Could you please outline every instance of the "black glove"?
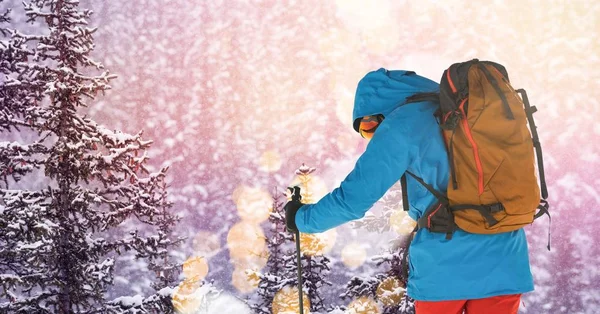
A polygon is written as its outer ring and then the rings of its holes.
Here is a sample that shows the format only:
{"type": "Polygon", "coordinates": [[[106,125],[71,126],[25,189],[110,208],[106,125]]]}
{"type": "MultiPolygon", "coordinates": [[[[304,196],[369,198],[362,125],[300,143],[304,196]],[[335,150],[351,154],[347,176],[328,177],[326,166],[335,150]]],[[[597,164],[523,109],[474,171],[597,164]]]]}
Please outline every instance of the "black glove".
{"type": "Polygon", "coordinates": [[[289,188],[292,193],[292,200],[287,203],[284,207],[285,212],[286,226],[288,231],[293,233],[298,232],[297,226],[295,221],[295,217],[297,212],[304,204],[301,203],[300,189],[298,186],[293,188],[289,188]]]}

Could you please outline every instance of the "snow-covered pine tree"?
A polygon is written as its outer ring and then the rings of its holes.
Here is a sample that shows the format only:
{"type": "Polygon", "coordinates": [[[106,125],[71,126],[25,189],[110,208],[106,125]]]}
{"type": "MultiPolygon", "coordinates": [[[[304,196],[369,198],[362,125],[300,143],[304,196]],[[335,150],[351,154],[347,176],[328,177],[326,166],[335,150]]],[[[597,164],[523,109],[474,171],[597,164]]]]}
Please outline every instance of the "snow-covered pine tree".
{"type": "MultiPolygon", "coordinates": [[[[297,272],[298,268],[294,235],[286,231],[285,223],[285,213],[283,207],[284,203],[277,191],[273,196],[273,210],[269,219],[271,223],[270,236],[267,240],[268,244],[269,258],[262,274],[257,274],[260,280],[258,289],[255,296],[250,300],[250,305],[255,312],[263,314],[278,313],[284,311],[298,311],[297,272]]],[[[301,239],[303,241],[302,268],[304,302],[306,308],[310,303],[310,312],[322,311],[327,309],[321,294],[321,288],[331,284],[326,278],[330,270],[329,266],[330,260],[321,254],[315,253],[322,244],[318,239],[302,233],[301,239]],[[312,254],[306,254],[309,250],[312,254]]],[[[300,178],[302,193],[302,203],[309,203],[313,202],[309,181],[311,175],[316,169],[303,165],[294,172],[300,178]]]]}
{"type": "Polygon", "coordinates": [[[389,269],[382,273],[367,277],[356,276],[352,277],[346,286],[346,292],[340,295],[341,299],[354,300],[364,297],[380,300],[382,310],[382,314],[415,314],[414,301],[405,294],[405,289],[403,284],[404,276],[402,270],[402,260],[404,252],[404,248],[397,248],[388,253],[373,257],[377,267],[385,267],[389,269]]]}
{"type": "Polygon", "coordinates": [[[393,230],[400,235],[395,240],[391,241],[388,252],[372,258],[377,267],[388,269],[373,276],[366,277],[356,276],[352,277],[346,286],[346,291],[339,297],[346,299],[354,300],[364,297],[376,299],[382,304],[382,314],[414,314],[414,301],[405,294],[404,284],[407,279],[403,271],[404,256],[409,235],[415,223],[402,209],[402,199],[401,186],[397,182],[384,196],[379,202],[384,210],[380,216],[370,215],[353,223],[353,227],[364,229],[370,232],[384,233],[393,230]]]}
{"type": "Polygon", "coordinates": [[[404,262],[405,247],[398,247],[393,249],[390,253],[377,256],[373,258],[379,267],[385,263],[389,269],[387,272],[377,275],[379,282],[375,291],[377,299],[383,304],[383,310],[382,314],[415,314],[414,301],[405,292],[405,283],[407,279],[403,271],[404,262]]]}
{"type": "MultiPolygon", "coordinates": [[[[10,9],[6,9],[6,11],[0,13],[0,25],[4,23],[6,23],[10,22],[8,15],[10,13],[10,9]]],[[[3,34],[1,35],[5,36],[7,35],[7,31],[5,28],[0,26],[0,34],[3,34]]],[[[1,5],[4,1],[5,0],[0,0],[0,3],[1,5]]]]}
{"type": "MultiPolygon", "coordinates": [[[[151,255],[158,258],[151,258],[149,269],[155,272],[157,279],[152,286],[155,290],[159,291],[163,289],[176,286],[178,282],[178,277],[181,270],[182,264],[174,262],[169,255],[169,249],[172,244],[180,244],[184,239],[180,238],[176,240],[158,243],[157,255],[151,255]]],[[[156,223],[159,233],[165,235],[161,238],[169,239],[173,237],[173,229],[180,219],[179,217],[171,213],[172,203],[167,200],[167,187],[166,182],[162,181],[162,186],[160,192],[162,199],[161,213],[156,216],[156,223]]]]}
{"type": "MultiPolygon", "coordinates": [[[[325,310],[326,306],[323,299],[320,294],[322,287],[332,285],[326,278],[330,270],[329,266],[330,260],[320,252],[324,248],[316,248],[326,245],[312,235],[300,234],[301,244],[303,252],[301,259],[302,265],[303,283],[303,287],[310,302],[310,311],[315,312],[325,310]]],[[[294,172],[298,177],[301,184],[302,203],[307,204],[315,202],[311,185],[312,174],[316,169],[303,164],[294,172]]],[[[297,272],[297,262],[295,246],[285,258],[288,271],[297,272]]]]}
{"type": "Polygon", "coordinates": [[[284,203],[282,199],[283,194],[276,189],[272,195],[273,203],[273,208],[268,220],[270,224],[270,228],[268,229],[267,244],[268,255],[267,263],[262,273],[255,273],[259,280],[259,284],[254,296],[249,299],[249,305],[255,313],[266,314],[271,314],[273,301],[277,292],[287,285],[292,285],[297,275],[291,272],[285,266],[285,261],[286,252],[293,248],[293,243],[294,239],[291,233],[287,232],[285,225],[285,213],[283,209],[284,203]]]}
{"type": "MultiPolygon", "coordinates": [[[[160,228],[160,217],[164,217],[164,194],[161,190],[167,169],[150,174],[145,165],[148,159],[146,152],[152,142],[141,139],[141,132],[131,135],[107,129],[77,112],[86,107],[85,98],[93,99],[96,94],[109,89],[108,82],[115,77],[106,71],[94,76],[104,66],[88,57],[94,46],[92,35],[96,31],[85,26],[92,12],[78,9],[79,1],[55,0],[38,0],[23,3],[28,22],[40,24],[41,33],[28,35],[18,30],[3,31],[8,38],[0,43],[0,70],[3,77],[0,86],[0,130],[5,138],[18,137],[29,140],[0,142],[0,226],[0,275],[2,286],[0,293],[0,311],[15,313],[93,313],[112,311],[115,303],[105,300],[105,292],[112,283],[115,254],[133,251],[138,257],[153,260],[163,257],[165,250],[174,243],[165,232],[147,235],[135,231],[122,238],[109,240],[111,231],[118,230],[125,220],[132,219],[152,229],[160,228]],[[35,180],[41,186],[32,186],[35,180]]],[[[135,296],[121,302],[121,307],[134,308],[139,305],[142,296],[135,296]]]]}
{"type": "Polygon", "coordinates": [[[361,228],[371,232],[383,233],[384,232],[390,231],[390,221],[397,212],[402,203],[401,204],[402,198],[400,182],[393,185],[379,202],[382,206],[382,213],[379,215],[373,215],[370,211],[366,213],[365,217],[352,223],[353,228],[361,228]]]}
{"type": "MultiPolygon", "coordinates": [[[[312,256],[304,254],[301,259],[302,263],[303,282],[303,286],[310,301],[310,310],[313,312],[321,311],[327,309],[327,307],[321,294],[321,288],[333,285],[326,279],[330,271],[329,265],[330,259],[323,255],[318,255],[312,256]]],[[[297,270],[297,261],[295,257],[295,250],[285,258],[290,270],[297,270]]]]}
{"type": "Polygon", "coordinates": [[[179,283],[178,278],[182,267],[182,263],[176,263],[170,255],[169,251],[173,246],[182,244],[183,238],[173,239],[173,229],[180,219],[179,217],[171,213],[172,203],[167,200],[168,195],[166,182],[162,179],[158,185],[159,189],[156,193],[160,195],[160,199],[157,204],[160,209],[159,213],[150,218],[157,230],[158,234],[148,238],[156,241],[148,241],[151,249],[141,252],[136,252],[136,258],[143,258],[148,260],[148,269],[154,272],[156,279],[151,286],[156,292],[155,294],[145,298],[139,296],[131,297],[121,297],[109,302],[108,308],[115,313],[163,313],[167,314],[176,312],[172,302],[175,290],[179,283]]]}

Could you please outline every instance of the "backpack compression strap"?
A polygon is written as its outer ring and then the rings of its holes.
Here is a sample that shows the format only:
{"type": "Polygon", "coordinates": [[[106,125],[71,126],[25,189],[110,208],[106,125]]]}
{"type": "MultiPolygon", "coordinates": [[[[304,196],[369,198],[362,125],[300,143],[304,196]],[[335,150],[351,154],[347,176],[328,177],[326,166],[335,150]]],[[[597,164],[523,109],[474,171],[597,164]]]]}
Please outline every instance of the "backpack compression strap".
{"type": "MultiPolygon", "coordinates": [[[[447,197],[425,182],[419,177],[409,171],[405,171],[410,175],[423,186],[438,199],[439,202],[453,211],[470,209],[477,210],[486,220],[490,226],[494,225],[499,222],[494,218],[492,214],[500,211],[504,210],[503,204],[498,203],[487,205],[479,205],[469,204],[455,205],[449,206],[450,203],[447,197]]],[[[407,184],[403,183],[403,193],[405,185],[407,184]]],[[[404,180],[406,180],[405,175],[403,175],[404,180]]],[[[423,225],[419,221],[419,226],[423,225]]]]}
{"type": "Polygon", "coordinates": [[[535,214],[534,219],[536,219],[544,215],[547,215],[549,219],[548,234],[548,242],[547,249],[550,250],[550,246],[551,232],[550,228],[551,222],[551,216],[549,212],[548,194],[545,176],[541,144],[533,116],[537,109],[536,107],[530,105],[526,91],[523,89],[519,89],[515,91],[520,94],[523,100],[524,105],[532,136],[533,144],[535,148],[538,165],[541,195],[540,205],[537,207],[539,211],[535,214]]]}

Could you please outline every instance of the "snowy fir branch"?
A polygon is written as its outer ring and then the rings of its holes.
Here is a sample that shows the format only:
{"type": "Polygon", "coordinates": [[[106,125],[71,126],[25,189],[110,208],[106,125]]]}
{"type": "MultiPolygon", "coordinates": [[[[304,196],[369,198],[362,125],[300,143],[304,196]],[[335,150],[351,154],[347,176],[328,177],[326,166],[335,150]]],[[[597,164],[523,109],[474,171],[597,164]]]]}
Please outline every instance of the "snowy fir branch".
{"type": "MultiPolygon", "coordinates": [[[[99,313],[114,314],[145,314],[149,313],[164,314],[169,314],[176,313],[171,302],[175,289],[168,287],[158,290],[155,294],[145,298],[140,295],[120,297],[117,298],[108,302],[106,307],[99,313]]],[[[204,284],[201,291],[197,292],[197,294],[204,293],[207,299],[214,298],[219,292],[209,284],[204,284]]]]}
{"type": "Polygon", "coordinates": [[[390,219],[394,211],[401,210],[402,200],[401,188],[399,184],[395,184],[382,198],[378,203],[382,205],[383,209],[382,213],[380,215],[376,215],[368,211],[362,219],[352,222],[352,227],[366,230],[370,232],[381,233],[390,231],[390,219]]]}
{"type": "Polygon", "coordinates": [[[377,287],[382,279],[378,277],[367,277],[353,276],[349,281],[346,286],[346,291],[339,296],[343,299],[347,299],[352,300],[362,296],[371,297],[375,297],[377,287]]]}
{"type": "MultiPolygon", "coordinates": [[[[168,211],[171,205],[167,200],[166,167],[152,173],[147,169],[148,153],[152,141],[142,139],[142,132],[133,135],[107,129],[77,111],[88,105],[83,101],[109,89],[108,82],[116,77],[105,70],[97,76],[91,71],[104,69],[101,64],[91,59],[89,54],[94,49],[93,36],[95,29],[85,27],[92,11],[78,9],[79,1],[56,0],[24,2],[25,13],[30,23],[39,23],[47,28],[47,34],[24,34],[19,30],[2,31],[8,38],[0,43],[0,74],[3,78],[0,88],[0,132],[16,132],[34,140],[0,142],[0,246],[0,312],[53,313],[109,313],[117,305],[106,300],[107,291],[113,284],[118,255],[133,254],[135,258],[147,260],[156,276],[155,289],[162,292],[159,297],[123,297],[118,304],[122,311],[126,302],[130,313],[152,313],[145,308],[165,313],[173,307],[166,292],[175,285],[180,266],[169,260],[169,249],[181,243],[182,239],[173,239],[172,229],[179,219],[168,211]],[[25,189],[17,185],[25,179],[38,181],[43,188],[25,189]],[[135,221],[128,237],[117,238],[118,234],[131,227],[130,221],[135,221]]],[[[8,13],[1,16],[3,21],[8,20],[8,13]]]]}
{"type": "MultiPolygon", "coordinates": [[[[10,19],[9,14],[11,13],[11,9],[6,9],[4,12],[0,13],[0,24],[2,23],[6,23],[10,22],[10,19]]],[[[0,27],[0,33],[4,36],[8,35],[7,34],[6,30],[4,27],[0,27]]],[[[4,1],[0,1],[1,4],[4,1]]]]}
{"type": "MultiPolygon", "coordinates": [[[[256,313],[267,314],[271,313],[277,294],[289,288],[296,289],[298,282],[297,272],[298,266],[295,245],[295,238],[292,233],[287,231],[285,225],[285,213],[283,207],[285,202],[282,198],[284,194],[276,189],[272,195],[273,201],[273,210],[269,217],[270,227],[267,238],[267,247],[269,254],[266,266],[261,273],[257,274],[259,281],[257,291],[247,302],[256,313]]],[[[324,301],[322,288],[333,285],[327,278],[330,270],[330,259],[323,255],[311,256],[303,253],[301,259],[302,266],[303,292],[310,302],[310,312],[316,312],[326,310],[327,306],[324,301]]],[[[294,172],[300,177],[300,181],[306,183],[310,181],[309,177],[316,169],[303,165],[294,172]]],[[[302,191],[303,199],[310,199],[311,192],[309,186],[305,184],[302,191]]],[[[289,310],[294,310],[290,305],[281,305],[289,310]]]]}
{"type": "Polygon", "coordinates": [[[286,231],[285,222],[285,213],[283,209],[284,202],[282,198],[285,194],[275,189],[272,195],[273,204],[272,211],[268,219],[270,226],[269,232],[271,236],[267,236],[267,249],[269,253],[266,266],[263,272],[258,275],[259,281],[257,290],[254,296],[248,302],[250,307],[254,312],[262,314],[270,314],[273,301],[276,293],[285,287],[293,285],[295,283],[293,278],[290,273],[284,272],[284,267],[289,259],[284,253],[292,248],[294,239],[291,233],[286,231]]]}
{"type": "MultiPolygon", "coordinates": [[[[379,300],[382,305],[382,314],[398,313],[407,314],[414,314],[414,300],[410,299],[405,293],[407,278],[403,270],[404,256],[408,244],[409,236],[398,236],[389,242],[387,252],[375,256],[370,259],[383,271],[369,277],[355,276],[350,279],[346,286],[346,291],[340,295],[341,298],[353,300],[363,297],[379,300]],[[385,297],[381,286],[393,290],[392,297],[385,297]]],[[[382,233],[390,231],[393,224],[393,216],[402,211],[402,196],[401,187],[399,183],[389,190],[379,202],[383,208],[382,214],[378,216],[371,214],[367,215],[362,219],[353,223],[353,227],[371,232],[382,233]]]]}

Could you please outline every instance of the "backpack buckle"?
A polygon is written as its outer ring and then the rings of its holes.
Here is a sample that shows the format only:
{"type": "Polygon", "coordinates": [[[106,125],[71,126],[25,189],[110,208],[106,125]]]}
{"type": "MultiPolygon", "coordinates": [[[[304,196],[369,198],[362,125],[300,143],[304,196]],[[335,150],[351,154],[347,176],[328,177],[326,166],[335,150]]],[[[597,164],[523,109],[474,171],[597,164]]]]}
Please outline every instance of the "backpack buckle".
{"type": "Polygon", "coordinates": [[[441,127],[446,130],[455,130],[458,126],[462,118],[460,111],[456,110],[454,111],[449,112],[443,117],[441,127]]]}
{"type": "Polygon", "coordinates": [[[494,204],[488,205],[488,207],[491,213],[494,213],[499,212],[504,210],[504,206],[500,203],[496,203],[494,204]]]}

